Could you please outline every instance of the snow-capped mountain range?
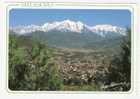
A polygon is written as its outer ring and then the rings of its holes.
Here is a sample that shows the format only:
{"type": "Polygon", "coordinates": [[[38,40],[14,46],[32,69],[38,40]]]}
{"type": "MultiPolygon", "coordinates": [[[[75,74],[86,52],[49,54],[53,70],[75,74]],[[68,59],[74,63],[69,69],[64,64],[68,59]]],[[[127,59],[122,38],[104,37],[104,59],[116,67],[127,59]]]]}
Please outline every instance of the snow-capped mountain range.
{"type": "Polygon", "coordinates": [[[94,33],[99,34],[97,35],[103,36],[107,35],[109,33],[113,33],[117,34],[116,33],[121,35],[125,35],[126,33],[126,29],[121,27],[114,26],[107,24],[98,25],[94,26],[89,26],[79,21],[75,22],[76,21],[66,20],[63,21],[57,21],[49,23],[46,23],[42,25],[35,25],[21,26],[13,27],[9,29],[16,33],[22,35],[38,31],[47,32],[53,31],[68,32],[83,33],[87,32],[94,33]]]}

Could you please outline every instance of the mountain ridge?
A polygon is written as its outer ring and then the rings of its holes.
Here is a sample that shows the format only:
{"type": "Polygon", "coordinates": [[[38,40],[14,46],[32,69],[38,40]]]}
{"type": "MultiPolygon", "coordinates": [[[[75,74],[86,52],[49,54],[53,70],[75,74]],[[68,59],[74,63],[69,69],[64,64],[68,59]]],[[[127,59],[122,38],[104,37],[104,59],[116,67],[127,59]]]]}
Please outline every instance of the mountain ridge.
{"type": "Polygon", "coordinates": [[[69,20],[65,20],[63,21],[55,21],[50,23],[46,23],[42,25],[34,25],[20,26],[10,28],[10,30],[20,35],[24,35],[34,32],[39,31],[46,32],[46,33],[51,31],[66,32],[84,33],[87,32],[93,33],[101,36],[104,37],[107,35],[109,34],[107,33],[112,33],[121,35],[125,35],[126,33],[126,29],[121,27],[114,26],[109,24],[104,24],[92,26],[89,26],[79,21],[75,21],[77,22],[69,20]]]}

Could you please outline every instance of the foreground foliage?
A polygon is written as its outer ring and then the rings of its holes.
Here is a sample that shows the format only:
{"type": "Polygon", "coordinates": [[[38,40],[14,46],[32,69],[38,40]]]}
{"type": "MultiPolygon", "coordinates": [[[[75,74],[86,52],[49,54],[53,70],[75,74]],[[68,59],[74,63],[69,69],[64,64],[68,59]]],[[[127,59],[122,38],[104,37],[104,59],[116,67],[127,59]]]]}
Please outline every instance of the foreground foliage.
{"type": "Polygon", "coordinates": [[[43,44],[40,43],[35,41],[31,41],[27,39],[18,37],[19,36],[11,35],[10,34],[9,41],[9,88],[12,90],[60,90],[62,87],[63,86],[62,81],[60,75],[58,71],[59,70],[55,63],[53,63],[52,52],[52,51],[43,44]],[[21,38],[22,39],[25,40],[24,43],[20,43],[21,38]],[[26,45],[29,44],[28,46],[26,45]],[[31,42],[33,43],[30,43],[31,42]]]}
{"type": "MultiPolygon", "coordinates": [[[[129,28],[127,32],[127,36],[124,40],[123,38],[123,41],[121,45],[121,53],[120,51],[119,55],[114,56],[114,58],[112,59],[110,67],[108,68],[109,72],[108,75],[108,79],[111,84],[111,82],[115,83],[119,83],[120,84],[116,86],[116,87],[120,86],[120,89],[124,91],[129,91],[131,87],[131,31],[129,28]]],[[[108,89],[106,90],[115,90],[115,87],[113,88],[112,86],[112,89],[108,89]]]]}

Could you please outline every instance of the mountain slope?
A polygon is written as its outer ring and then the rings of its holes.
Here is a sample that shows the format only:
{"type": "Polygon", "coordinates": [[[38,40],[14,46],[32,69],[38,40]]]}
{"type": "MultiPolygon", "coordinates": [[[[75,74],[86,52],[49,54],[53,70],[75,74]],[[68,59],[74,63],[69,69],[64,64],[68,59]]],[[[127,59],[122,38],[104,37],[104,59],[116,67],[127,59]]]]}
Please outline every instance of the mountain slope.
{"type": "Polygon", "coordinates": [[[31,38],[31,39],[40,41],[44,43],[47,43],[49,47],[54,47],[61,48],[59,47],[66,48],[70,48],[91,49],[97,50],[99,49],[112,48],[110,47],[115,48],[119,45],[121,40],[122,40],[122,36],[120,36],[109,38],[104,38],[98,35],[90,33],[86,33],[80,34],[73,32],[57,32],[59,31],[47,32],[37,31],[32,33],[31,33],[27,35],[24,35],[24,37],[31,38]]]}

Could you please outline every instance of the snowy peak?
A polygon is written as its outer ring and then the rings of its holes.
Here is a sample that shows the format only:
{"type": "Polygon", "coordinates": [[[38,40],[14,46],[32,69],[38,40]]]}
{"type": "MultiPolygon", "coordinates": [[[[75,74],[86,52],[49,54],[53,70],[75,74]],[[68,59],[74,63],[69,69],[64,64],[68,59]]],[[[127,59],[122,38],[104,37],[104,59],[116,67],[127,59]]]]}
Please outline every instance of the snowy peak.
{"type": "Polygon", "coordinates": [[[79,21],[75,22],[76,21],[72,21],[67,19],[68,20],[60,21],[55,21],[50,23],[46,23],[42,25],[38,26],[40,25],[33,25],[23,26],[13,27],[12,30],[13,31],[18,34],[22,34],[21,35],[34,32],[37,31],[41,31],[46,32],[53,31],[68,32],[72,32],[79,33],[88,32],[95,33],[101,36],[104,36],[111,32],[112,33],[119,33],[120,35],[124,35],[126,34],[126,30],[125,29],[120,27],[114,26],[107,24],[93,26],[89,26],[79,21]]]}
{"type": "Polygon", "coordinates": [[[81,31],[83,27],[83,23],[79,21],[77,22],[72,21],[68,20],[66,20],[62,21],[58,22],[58,21],[50,23],[45,23],[45,24],[41,26],[42,30],[42,31],[47,32],[52,30],[56,30],[64,32],[70,31],[73,32],[81,32],[81,31]]]}
{"type": "Polygon", "coordinates": [[[18,34],[24,35],[24,34],[33,32],[38,31],[42,31],[41,27],[36,25],[29,25],[27,26],[18,26],[10,29],[12,30],[12,31],[18,34]]]}
{"type": "Polygon", "coordinates": [[[98,33],[103,36],[104,36],[111,32],[112,33],[118,33],[122,35],[125,35],[126,33],[126,29],[124,28],[119,27],[110,25],[109,24],[105,24],[103,25],[98,25],[94,26],[91,28],[92,32],[98,33]]]}
{"type": "Polygon", "coordinates": [[[53,29],[64,32],[71,31],[71,32],[78,32],[78,33],[81,32],[82,29],[83,28],[83,23],[80,22],[78,21],[78,22],[70,21],[70,20],[65,20],[61,22],[57,22],[58,24],[56,25],[55,23],[54,26],[56,27],[53,29]],[[56,26],[55,25],[56,25],[56,26]]]}
{"type": "Polygon", "coordinates": [[[114,32],[118,32],[119,29],[123,29],[119,27],[106,24],[104,25],[97,25],[92,28],[94,30],[98,32],[98,31],[102,31],[109,32],[107,31],[114,32]]]}

